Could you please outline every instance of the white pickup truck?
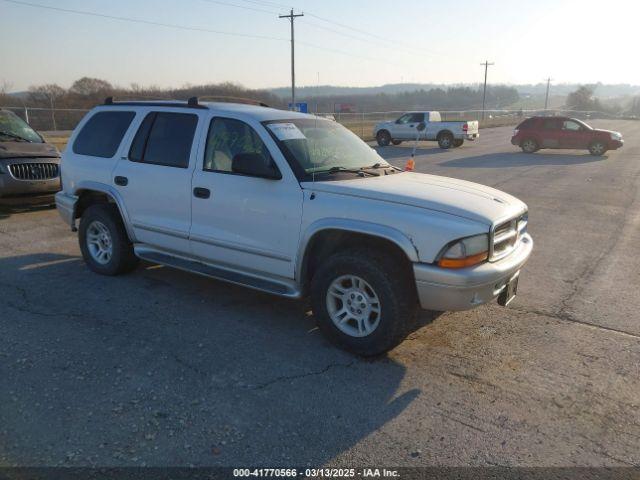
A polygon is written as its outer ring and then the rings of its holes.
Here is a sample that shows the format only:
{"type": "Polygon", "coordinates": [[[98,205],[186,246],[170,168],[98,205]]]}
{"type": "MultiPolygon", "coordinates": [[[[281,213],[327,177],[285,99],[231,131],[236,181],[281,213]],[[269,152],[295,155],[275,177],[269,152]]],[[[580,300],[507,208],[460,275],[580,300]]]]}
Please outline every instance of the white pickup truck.
{"type": "Polygon", "coordinates": [[[107,102],[89,112],[75,130],[62,157],[62,191],[55,196],[60,215],[79,235],[80,250],[88,267],[99,274],[114,275],[133,270],[139,258],[290,298],[310,296],[315,318],[323,333],[340,345],[361,355],[377,355],[399,343],[411,329],[418,306],[431,310],[465,310],[497,299],[504,306],[514,297],[521,268],[532,251],[533,243],[527,231],[527,206],[504,192],[466,181],[402,171],[388,163],[349,130],[335,122],[304,114],[250,105],[199,102],[195,97],[187,102],[107,102]]]}
{"type": "Polygon", "coordinates": [[[436,111],[427,111],[425,112],[407,112],[394,121],[384,122],[376,124],[373,132],[379,146],[398,145],[403,141],[412,140],[426,140],[437,141],[441,149],[446,149],[463,146],[464,140],[474,140],[479,138],[478,121],[442,121],[440,113],[436,111]],[[419,129],[420,124],[424,124],[424,131],[419,129]]]}

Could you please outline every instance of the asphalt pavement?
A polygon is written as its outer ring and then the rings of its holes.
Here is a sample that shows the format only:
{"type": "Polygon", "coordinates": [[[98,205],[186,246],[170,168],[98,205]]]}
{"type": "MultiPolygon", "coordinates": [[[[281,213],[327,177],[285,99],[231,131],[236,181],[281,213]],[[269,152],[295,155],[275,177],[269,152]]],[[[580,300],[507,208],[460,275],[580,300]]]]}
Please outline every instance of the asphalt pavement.
{"type": "MultiPolygon", "coordinates": [[[[460,178],[490,185],[517,196],[530,206],[529,230],[535,240],[535,252],[521,275],[518,296],[506,309],[493,304],[468,312],[421,315],[420,326],[404,343],[381,358],[366,361],[335,348],[318,333],[307,303],[282,299],[164,267],[144,263],[132,274],[115,278],[94,275],[82,263],[76,237],[52,209],[0,210],[0,465],[122,466],[211,465],[238,466],[422,466],[426,465],[589,466],[640,465],[640,121],[593,121],[593,125],[622,131],[627,145],[600,158],[581,151],[543,151],[528,156],[509,144],[511,128],[483,129],[479,140],[444,152],[434,143],[421,143],[416,157],[416,171],[460,178]]],[[[410,143],[378,149],[391,162],[402,167],[412,150],[410,143]]]]}

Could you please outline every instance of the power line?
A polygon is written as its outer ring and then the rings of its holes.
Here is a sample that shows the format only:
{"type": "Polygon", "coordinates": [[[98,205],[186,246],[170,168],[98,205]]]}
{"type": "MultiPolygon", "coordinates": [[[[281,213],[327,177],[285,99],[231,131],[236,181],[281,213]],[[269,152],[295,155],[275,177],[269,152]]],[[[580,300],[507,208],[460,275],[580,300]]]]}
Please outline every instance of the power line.
{"type": "Polygon", "coordinates": [[[171,24],[140,19],[103,14],[93,12],[63,8],[31,3],[17,0],[0,0],[2,1],[19,5],[56,11],[66,13],[70,13],[80,15],[96,17],[126,22],[144,24],[153,26],[208,33],[230,36],[259,39],[264,40],[286,41],[288,39],[261,35],[231,32],[216,30],[199,27],[194,27],[176,24],[171,24]]]}
{"type": "Polygon", "coordinates": [[[267,14],[272,15],[277,15],[278,12],[257,8],[245,6],[227,2],[216,0],[200,0],[207,3],[216,4],[238,8],[253,11],[267,14]]]}
{"type": "MultiPolygon", "coordinates": [[[[136,18],[124,17],[79,10],[69,9],[38,4],[16,0],[0,0],[1,1],[18,5],[55,11],[62,13],[67,13],[113,20],[131,23],[135,23],[159,27],[190,31],[248,38],[286,42],[290,41],[289,39],[270,36],[223,31],[191,26],[165,23],[136,18]]],[[[374,62],[379,62],[379,59],[369,57],[355,54],[348,52],[325,47],[308,42],[300,41],[297,43],[313,48],[329,52],[352,57],[374,62]]]]}

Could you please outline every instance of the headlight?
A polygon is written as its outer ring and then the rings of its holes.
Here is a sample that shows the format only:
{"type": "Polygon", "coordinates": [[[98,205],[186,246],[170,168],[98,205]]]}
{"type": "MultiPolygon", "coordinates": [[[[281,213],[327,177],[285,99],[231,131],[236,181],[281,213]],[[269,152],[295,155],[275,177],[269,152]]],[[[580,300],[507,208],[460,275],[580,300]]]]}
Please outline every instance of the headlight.
{"type": "Polygon", "coordinates": [[[465,238],[451,243],[443,249],[443,253],[439,256],[438,265],[443,268],[463,268],[479,264],[488,259],[489,242],[489,238],[488,234],[482,234],[465,238]]]}
{"type": "Polygon", "coordinates": [[[611,132],[611,139],[614,140],[622,140],[622,134],[618,132],[611,132]]]}

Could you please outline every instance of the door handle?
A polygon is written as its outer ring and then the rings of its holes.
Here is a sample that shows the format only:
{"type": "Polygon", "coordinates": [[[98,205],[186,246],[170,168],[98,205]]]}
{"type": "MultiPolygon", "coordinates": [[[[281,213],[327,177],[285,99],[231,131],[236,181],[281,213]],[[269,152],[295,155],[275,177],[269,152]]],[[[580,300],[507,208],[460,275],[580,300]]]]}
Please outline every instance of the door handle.
{"type": "Polygon", "coordinates": [[[128,184],[128,178],[123,176],[117,176],[114,178],[114,182],[116,185],[123,186],[127,186],[128,184]]]}
{"type": "Polygon", "coordinates": [[[210,190],[206,188],[200,187],[194,187],[193,192],[194,196],[198,198],[207,199],[210,197],[210,190]]]}

